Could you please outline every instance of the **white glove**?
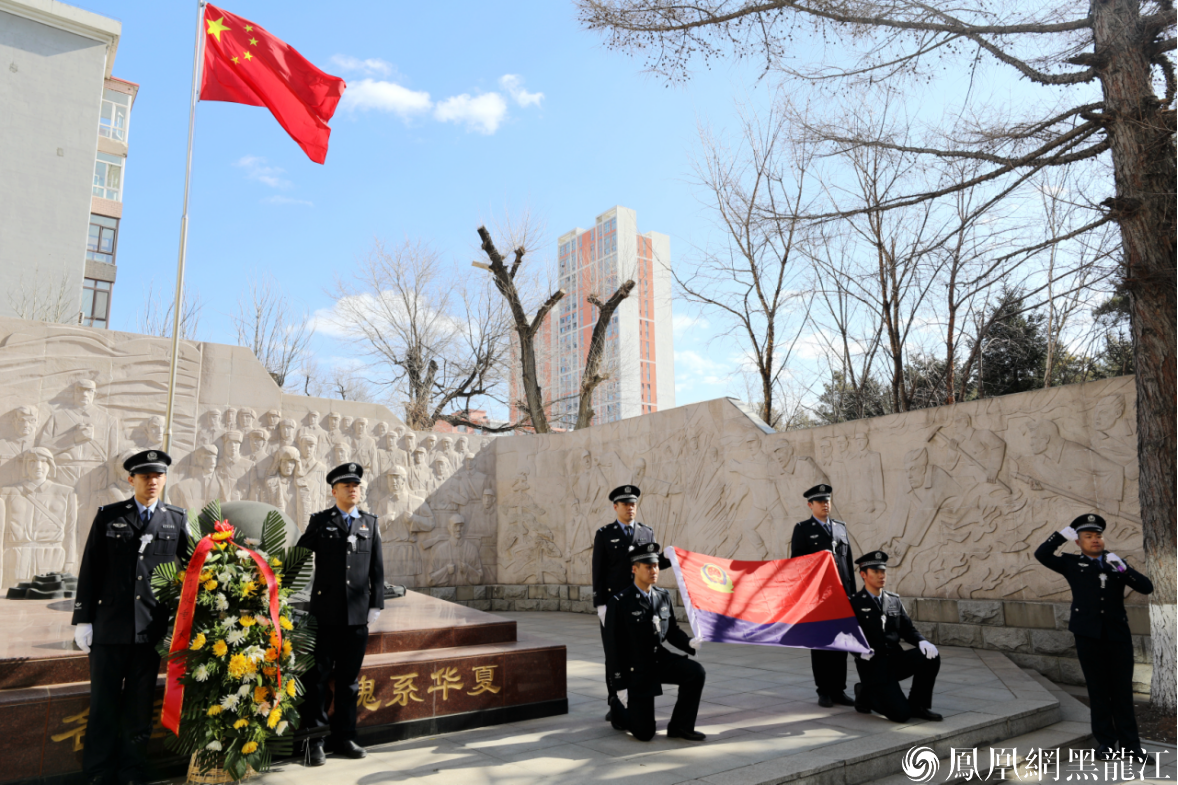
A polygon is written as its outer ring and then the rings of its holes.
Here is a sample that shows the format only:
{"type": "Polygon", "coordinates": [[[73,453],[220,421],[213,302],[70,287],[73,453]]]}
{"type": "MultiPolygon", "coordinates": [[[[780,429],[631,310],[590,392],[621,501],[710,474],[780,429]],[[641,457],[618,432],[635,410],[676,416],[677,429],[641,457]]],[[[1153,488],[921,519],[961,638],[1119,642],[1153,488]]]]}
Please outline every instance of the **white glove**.
{"type": "Polygon", "coordinates": [[[77,646],[85,653],[89,653],[93,642],[93,625],[89,623],[82,623],[77,625],[75,629],[74,640],[77,646]]]}
{"type": "Polygon", "coordinates": [[[1069,541],[1078,541],[1078,534],[1072,526],[1068,526],[1058,532],[1069,541]]]}
{"type": "Polygon", "coordinates": [[[863,661],[870,661],[874,657],[875,653],[873,649],[869,649],[869,651],[865,654],[861,654],[859,658],[863,661]]]}
{"type": "Polygon", "coordinates": [[[1123,560],[1113,552],[1106,552],[1105,557],[1111,566],[1118,572],[1124,572],[1127,568],[1127,566],[1123,560]]]}
{"type": "Polygon", "coordinates": [[[702,646],[703,640],[697,637],[693,637],[689,640],[688,645],[698,653],[702,646]]]}
{"type": "Polygon", "coordinates": [[[595,607],[600,620],[601,625],[604,626],[606,617],[607,605],[601,605],[595,607]]]}
{"type": "Polygon", "coordinates": [[[375,624],[382,610],[375,608],[370,608],[368,611],[367,620],[367,624],[371,625],[375,624]]]}
{"type": "Polygon", "coordinates": [[[927,659],[933,659],[939,656],[939,650],[930,642],[926,640],[919,643],[919,649],[927,659]]]}

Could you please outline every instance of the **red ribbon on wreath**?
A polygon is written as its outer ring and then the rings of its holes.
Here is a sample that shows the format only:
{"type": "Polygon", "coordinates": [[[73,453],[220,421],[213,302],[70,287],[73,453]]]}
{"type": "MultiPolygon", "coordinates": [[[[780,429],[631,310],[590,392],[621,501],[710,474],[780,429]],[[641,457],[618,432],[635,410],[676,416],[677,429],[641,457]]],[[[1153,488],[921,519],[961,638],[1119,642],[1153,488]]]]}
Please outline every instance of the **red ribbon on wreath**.
{"type": "Polygon", "coordinates": [[[197,545],[187,567],[174,626],[166,677],[165,694],[161,717],[162,725],[178,736],[184,695],[183,678],[187,671],[187,656],[173,656],[189,648],[197,595],[201,585],[199,578],[208,554],[216,547],[223,548],[228,545],[249,553],[267,583],[270,602],[270,618],[278,638],[277,647],[279,656],[275,663],[278,684],[275,693],[275,703],[280,702],[282,694],[282,680],[280,667],[282,644],[282,631],[279,619],[280,606],[276,576],[267,561],[257,553],[232,541],[234,528],[227,520],[215,522],[214,533],[202,538],[197,545]]]}

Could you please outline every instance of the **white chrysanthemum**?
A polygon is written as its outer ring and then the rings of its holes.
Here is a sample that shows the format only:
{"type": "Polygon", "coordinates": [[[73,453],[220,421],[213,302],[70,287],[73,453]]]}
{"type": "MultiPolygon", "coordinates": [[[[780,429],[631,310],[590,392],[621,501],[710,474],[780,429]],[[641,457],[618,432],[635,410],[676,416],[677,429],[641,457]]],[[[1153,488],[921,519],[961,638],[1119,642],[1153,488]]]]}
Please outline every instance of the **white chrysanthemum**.
{"type": "Polygon", "coordinates": [[[241,653],[252,662],[257,662],[265,658],[265,651],[260,647],[255,645],[247,648],[241,653]]]}
{"type": "Polygon", "coordinates": [[[209,677],[209,673],[206,664],[201,664],[194,670],[193,675],[194,679],[199,682],[205,682],[209,677]]]}
{"type": "Polygon", "coordinates": [[[284,734],[288,726],[288,721],[281,721],[276,728],[276,734],[280,736],[284,734]]]}
{"type": "Polygon", "coordinates": [[[252,561],[252,557],[248,551],[244,549],[238,549],[236,555],[241,559],[247,562],[252,561]]]}
{"type": "Polygon", "coordinates": [[[233,575],[229,570],[223,570],[218,573],[217,577],[220,582],[224,584],[231,582],[233,575]]]}
{"type": "Polygon", "coordinates": [[[205,749],[211,751],[218,751],[222,750],[222,745],[219,740],[214,740],[207,744],[205,749]]]}
{"type": "Polygon", "coordinates": [[[241,643],[246,637],[246,632],[242,630],[233,630],[226,635],[226,642],[231,645],[235,646],[241,643]]]}
{"type": "Polygon", "coordinates": [[[252,688],[251,684],[244,684],[238,689],[237,694],[243,697],[247,696],[251,694],[252,688]]]}
{"type": "Polygon", "coordinates": [[[228,599],[222,593],[217,593],[215,597],[215,608],[219,611],[224,611],[228,609],[229,605],[228,599]]]}
{"type": "Polygon", "coordinates": [[[226,696],[221,700],[220,704],[223,710],[228,711],[234,711],[241,700],[241,696],[237,694],[231,694],[226,696]]]}
{"type": "Polygon", "coordinates": [[[229,615],[222,621],[226,628],[230,628],[236,625],[238,621],[238,617],[234,615],[229,615]]]}

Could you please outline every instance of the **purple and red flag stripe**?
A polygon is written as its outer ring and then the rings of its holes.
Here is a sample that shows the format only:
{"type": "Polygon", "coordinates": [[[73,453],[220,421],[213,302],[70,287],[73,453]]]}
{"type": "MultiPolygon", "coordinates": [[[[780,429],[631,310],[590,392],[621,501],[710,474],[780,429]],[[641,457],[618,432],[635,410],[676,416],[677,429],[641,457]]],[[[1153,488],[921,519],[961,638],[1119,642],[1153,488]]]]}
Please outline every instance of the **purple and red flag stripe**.
{"type": "Polygon", "coordinates": [[[782,646],[812,649],[866,653],[870,648],[845,593],[832,554],[824,552],[788,559],[765,561],[745,561],[724,559],[670,547],[668,553],[694,635],[706,641],[782,646]]]}

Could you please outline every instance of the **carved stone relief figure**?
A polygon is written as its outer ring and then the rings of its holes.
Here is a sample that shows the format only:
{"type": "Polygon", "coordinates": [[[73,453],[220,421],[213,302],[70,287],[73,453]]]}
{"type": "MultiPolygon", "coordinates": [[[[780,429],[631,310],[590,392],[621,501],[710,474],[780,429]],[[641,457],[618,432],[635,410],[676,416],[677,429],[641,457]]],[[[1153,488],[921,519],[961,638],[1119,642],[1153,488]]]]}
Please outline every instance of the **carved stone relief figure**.
{"type": "Polygon", "coordinates": [[[469,438],[463,435],[456,439],[454,448],[455,452],[455,470],[463,466],[467,456],[473,456],[469,448],[469,438]]]}
{"type": "Polygon", "coordinates": [[[975,485],[981,483],[992,485],[1000,484],[1009,491],[1009,486],[998,477],[1003,467],[1007,444],[993,431],[974,427],[971,416],[960,412],[952,421],[947,429],[934,429],[930,443],[940,442],[947,450],[946,458],[939,464],[946,470],[951,473],[959,484],[975,485]]]}
{"type": "Polygon", "coordinates": [[[567,538],[570,566],[570,580],[582,584],[591,578],[589,558],[597,528],[605,524],[608,516],[607,502],[602,502],[603,494],[608,494],[607,484],[589,451],[584,449],[576,458],[570,473],[574,478],[570,488],[571,513],[567,538]]]}
{"type": "Polygon", "coordinates": [[[386,472],[384,476],[388,494],[381,496],[370,511],[378,517],[384,553],[386,580],[392,584],[416,587],[425,585],[424,566],[421,546],[417,540],[418,535],[432,531],[435,526],[434,514],[423,498],[410,492],[407,481],[407,471],[403,466],[393,465],[386,472]]]}
{"type": "Polygon", "coordinates": [[[430,469],[426,460],[426,451],[424,447],[416,447],[411,454],[411,463],[408,469],[409,487],[417,494],[428,495],[430,487],[430,469]]]}
{"type": "Polygon", "coordinates": [[[503,568],[515,583],[565,583],[566,571],[562,552],[556,544],[551,529],[539,521],[544,512],[531,499],[530,488],[526,474],[520,472],[513,483],[511,503],[501,519],[506,523],[500,537],[503,568]]]}
{"type": "Polygon", "coordinates": [[[1097,403],[1093,411],[1093,427],[1095,431],[1092,441],[1092,449],[1105,458],[1124,467],[1126,480],[1138,480],[1137,447],[1137,436],[1136,423],[1125,416],[1125,398],[1121,393],[1103,397],[1097,403]]]}
{"type": "Polygon", "coordinates": [[[478,544],[470,539],[464,537],[465,520],[461,514],[451,513],[447,519],[448,538],[433,538],[426,547],[430,547],[430,583],[435,586],[468,585],[480,583],[483,577],[483,571],[478,544]]]}
{"type": "Polygon", "coordinates": [[[326,441],[322,444],[326,454],[330,452],[331,448],[336,444],[347,443],[347,440],[341,429],[342,415],[338,412],[333,411],[328,413],[324,425],[324,429],[326,433],[326,441]]]}
{"type": "Polygon", "coordinates": [[[21,481],[0,489],[0,588],[12,587],[21,581],[31,580],[34,575],[67,570],[77,572],[77,502],[73,488],[54,482],[56,468],[52,452],[47,447],[37,447],[25,451],[19,458],[23,470],[21,481]]]}
{"type": "Polygon", "coordinates": [[[133,444],[141,449],[162,448],[164,439],[165,417],[158,415],[153,415],[145,420],[139,429],[137,429],[132,439],[133,444]]]}
{"type": "Polygon", "coordinates": [[[836,491],[840,497],[840,505],[842,513],[853,518],[881,513],[887,508],[884,492],[884,482],[881,457],[879,453],[869,449],[869,436],[861,430],[855,434],[853,449],[849,447],[847,437],[840,437],[838,443],[841,454],[843,445],[848,445],[844,466],[844,485],[840,487],[836,486],[836,491]]]}
{"type": "Polygon", "coordinates": [[[293,447],[282,447],[273,456],[271,473],[265,479],[256,498],[274,506],[292,518],[301,531],[305,529],[309,515],[317,510],[311,509],[309,488],[305,478],[300,477],[300,453],[293,447]]]}
{"type": "Polygon", "coordinates": [[[890,556],[889,564],[904,564],[907,568],[912,566],[904,559],[909,550],[920,546],[933,522],[944,507],[952,509],[961,489],[957,483],[941,468],[930,463],[928,450],[923,447],[909,451],[904,458],[904,466],[908,484],[907,493],[898,500],[889,521],[888,531],[894,536],[883,548],[890,556]]]}
{"type": "Polygon", "coordinates": [[[399,438],[395,432],[388,432],[379,444],[383,448],[378,450],[378,460],[380,473],[385,473],[394,466],[400,466],[408,469],[410,462],[409,456],[399,445],[399,438]]]}
{"type": "Polygon", "coordinates": [[[216,471],[221,489],[224,494],[223,501],[237,501],[247,498],[249,493],[250,474],[253,468],[250,461],[242,455],[241,449],[243,438],[242,432],[237,430],[226,431],[222,438],[222,447],[216,471]]]}
{"type": "Polygon", "coordinates": [[[282,419],[281,412],[277,409],[270,409],[263,415],[261,423],[262,427],[270,431],[272,436],[273,431],[281,420],[282,419]]]}
{"type": "Polygon", "coordinates": [[[237,428],[238,410],[236,406],[229,406],[224,410],[224,414],[222,426],[222,431],[231,430],[237,428]]]}
{"type": "Polygon", "coordinates": [[[638,457],[634,463],[633,482],[643,491],[639,508],[639,519],[654,530],[656,541],[665,541],[670,545],[669,535],[679,527],[675,514],[678,508],[675,504],[683,489],[673,482],[648,476],[646,458],[638,457]]]}
{"type": "Polygon", "coordinates": [[[31,406],[19,406],[6,414],[0,425],[0,486],[21,480],[23,469],[14,459],[28,449],[34,446],[38,417],[36,408],[31,406]]]}
{"type": "Polygon", "coordinates": [[[1032,424],[1029,429],[1032,457],[1019,460],[1021,471],[1016,474],[1017,479],[1027,483],[1033,491],[1054,494],[1072,502],[1069,506],[1078,510],[1094,508],[1111,517],[1119,516],[1124,489],[1124,471],[1121,466],[1099,455],[1084,445],[1063,438],[1056,423],[1050,420],[1042,420],[1032,424]]]}
{"type": "Polygon", "coordinates": [[[57,479],[74,489],[80,509],[87,510],[94,504],[94,497],[106,484],[107,479],[104,467],[110,456],[106,453],[104,446],[95,439],[94,425],[89,422],[83,422],[72,430],[75,442],[68,448],[54,455],[57,471],[57,479]]]}
{"type": "Polygon", "coordinates": [[[256,414],[255,410],[249,407],[243,407],[238,412],[236,429],[243,433],[247,433],[255,427],[256,414]]]}
{"type": "Polygon", "coordinates": [[[427,494],[432,495],[439,491],[447,480],[451,467],[449,461],[442,454],[436,454],[431,462],[429,478],[427,484],[427,494]]]}
{"type": "Polygon", "coordinates": [[[223,420],[224,412],[218,408],[211,408],[206,410],[202,419],[202,423],[197,435],[197,445],[213,444],[217,443],[221,435],[224,431],[223,424],[223,420]]]}
{"type": "Polygon", "coordinates": [[[193,470],[185,477],[167,489],[169,502],[185,508],[200,510],[213,499],[228,500],[228,495],[217,472],[218,449],[215,444],[200,445],[192,454],[193,470]]]}
{"type": "Polygon", "coordinates": [[[332,444],[329,453],[327,462],[332,468],[348,462],[352,460],[351,449],[347,443],[342,441],[332,444]]]}
{"type": "Polygon", "coordinates": [[[438,436],[429,431],[421,440],[421,445],[424,449],[426,454],[426,463],[431,466],[437,450],[438,436]]]}
{"type": "Polygon", "coordinates": [[[353,439],[352,438],[354,460],[362,465],[369,471],[378,471],[377,445],[376,440],[367,434],[367,418],[359,417],[353,421],[352,429],[353,439]]]}
{"type": "Polygon", "coordinates": [[[53,408],[37,439],[37,445],[46,447],[55,454],[69,448],[75,441],[74,430],[84,423],[93,425],[94,434],[93,438],[100,443],[107,454],[115,452],[119,448],[117,422],[95,403],[96,383],[87,378],[73,384],[72,399],[53,408]]]}
{"type": "Polygon", "coordinates": [[[318,440],[314,433],[304,430],[298,437],[298,446],[300,454],[300,475],[306,482],[309,509],[314,512],[328,507],[328,501],[329,489],[326,484],[326,473],[338,463],[328,467],[318,456],[319,449],[318,440]]]}
{"type": "Polygon", "coordinates": [[[280,449],[288,447],[295,448],[296,442],[295,442],[297,430],[295,421],[291,418],[283,418],[279,423],[276,433],[273,453],[275,453],[280,449]]]}
{"type": "Polygon", "coordinates": [[[793,443],[788,439],[779,439],[772,446],[772,456],[779,470],[775,479],[778,501],[784,513],[782,517],[776,544],[779,552],[785,552],[781,549],[792,536],[792,524],[808,519],[811,513],[803,497],[805,491],[819,484],[829,484],[830,480],[822,469],[809,456],[797,454],[793,443]]]}
{"type": "Polygon", "coordinates": [[[737,516],[719,553],[725,558],[766,559],[771,557],[760,529],[767,521],[771,524],[776,503],[776,489],[768,474],[768,464],[761,450],[759,433],[744,434],[726,464],[730,487],[738,489],[740,507],[736,510],[737,516]]]}
{"type": "Polygon", "coordinates": [[[308,411],[304,419],[304,425],[297,430],[296,437],[296,443],[299,436],[306,434],[311,435],[315,437],[319,452],[318,457],[321,459],[326,459],[330,444],[328,437],[327,431],[320,426],[321,413],[315,410],[308,411]]]}

